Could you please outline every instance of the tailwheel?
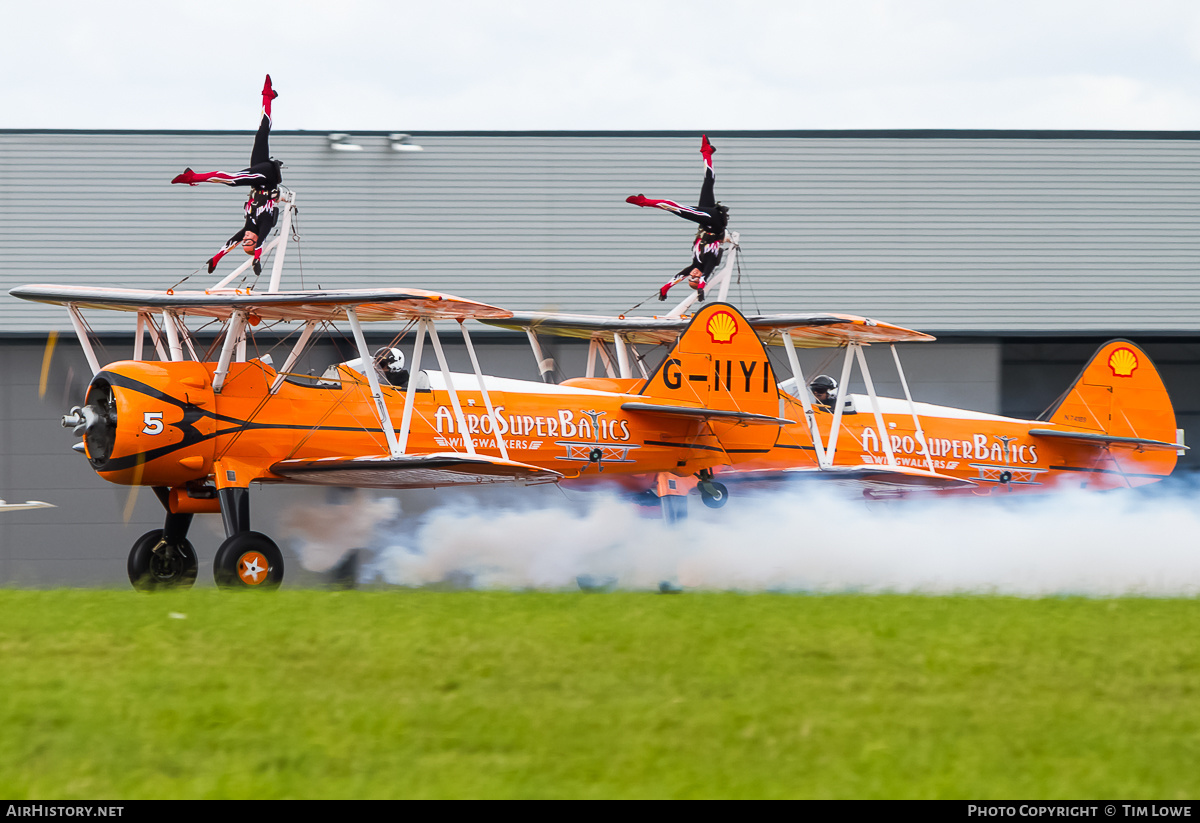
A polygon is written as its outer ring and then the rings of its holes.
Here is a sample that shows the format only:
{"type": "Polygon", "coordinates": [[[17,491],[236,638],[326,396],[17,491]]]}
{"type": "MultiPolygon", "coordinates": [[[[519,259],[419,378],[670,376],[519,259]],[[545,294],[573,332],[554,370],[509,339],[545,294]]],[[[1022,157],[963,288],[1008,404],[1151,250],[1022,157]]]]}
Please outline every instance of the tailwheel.
{"type": "Polygon", "coordinates": [[[218,586],[225,589],[275,589],[281,584],[284,573],[284,564],[282,554],[276,544],[267,536],[257,532],[248,531],[236,534],[226,540],[218,549],[214,562],[214,578],[218,586]]]}
{"type": "Polygon", "coordinates": [[[129,579],[136,590],[146,592],[190,588],[196,580],[198,568],[197,555],[191,543],[186,539],[170,542],[164,539],[164,530],[158,529],[146,533],[135,542],[129,554],[127,568],[129,579]]]}
{"type": "Polygon", "coordinates": [[[717,509],[723,507],[728,501],[728,491],[725,485],[721,483],[712,481],[703,481],[697,485],[702,501],[707,508],[717,509]]]}

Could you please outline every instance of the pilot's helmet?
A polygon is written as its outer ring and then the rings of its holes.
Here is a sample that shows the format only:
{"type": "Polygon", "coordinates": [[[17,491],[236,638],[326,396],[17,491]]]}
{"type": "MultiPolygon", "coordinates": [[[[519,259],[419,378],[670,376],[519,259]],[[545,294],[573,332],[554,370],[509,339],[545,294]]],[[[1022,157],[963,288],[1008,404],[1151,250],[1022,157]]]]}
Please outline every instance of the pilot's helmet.
{"type": "Polygon", "coordinates": [[[390,373],[398,373],[404,370],[405,360],[403,352],[394,347],[386,347],[378,350],[375,355],[374,360],[377,367],[382,371],[390,373]]]}
{"type": "Polygon", "coordinates": [[[827,375],[822,374],[817,376],[809,383],[809,387],[813,394],[823,393],[827,393],[830,398],[835,397],[837,390],[837,384],[835,380],[827,375]]]}

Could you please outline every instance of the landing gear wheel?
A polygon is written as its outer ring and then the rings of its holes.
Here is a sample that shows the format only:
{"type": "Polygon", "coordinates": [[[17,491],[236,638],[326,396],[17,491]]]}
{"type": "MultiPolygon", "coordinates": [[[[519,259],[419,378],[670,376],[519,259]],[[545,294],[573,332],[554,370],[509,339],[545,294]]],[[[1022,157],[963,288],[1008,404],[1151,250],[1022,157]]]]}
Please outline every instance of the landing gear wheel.
{"type": "Polygon", "coordinates": [[[281,551],[271,539],[260,533],[251,531],[237,534],[224,541],[218,550],[214,562],[214,578],[218,587],[226,589],[276,589],[282,581],[284,573],[284,564],[281,551]]]}
{"type": "Polygon", "coordinates": [[[163,542],[164,530],[158,529],[146,533],[135,542],[128,557],[127,568],[129,579],[135,590],[146,592],[190,588],[196,580],[198,568],[197,556],[191,543],[185,539],[175,545],[163,542]]]}
{"type": "Polygon", "coordinates": [[[727,488],[724,484],[717,482],[706,481],[700,483],[698,487],[703,504],[709,508],[716,509],[723,507],[728,501],[729,496],[727,488]]]}

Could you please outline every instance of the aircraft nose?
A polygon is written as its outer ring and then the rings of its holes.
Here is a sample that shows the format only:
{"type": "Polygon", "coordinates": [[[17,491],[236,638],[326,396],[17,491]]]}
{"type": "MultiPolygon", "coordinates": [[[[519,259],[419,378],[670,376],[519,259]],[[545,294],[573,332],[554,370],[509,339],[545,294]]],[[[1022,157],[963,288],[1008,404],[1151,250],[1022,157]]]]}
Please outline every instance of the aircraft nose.
{"type": "Polygon", "coordinates": [[[65,428],[72,428],[74,435],[81,436],[93,429],[102,419],[95,409],[89,406],[74,406],[69,413],[61,418],[61,425],[65,428]]]}

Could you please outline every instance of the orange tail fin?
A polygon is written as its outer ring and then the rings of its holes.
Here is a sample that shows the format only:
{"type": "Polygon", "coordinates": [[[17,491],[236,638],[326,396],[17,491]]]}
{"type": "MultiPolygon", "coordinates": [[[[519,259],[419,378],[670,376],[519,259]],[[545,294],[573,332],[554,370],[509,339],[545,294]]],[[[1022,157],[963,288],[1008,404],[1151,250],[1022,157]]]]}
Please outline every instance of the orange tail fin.
{"type": "Polygon", "coordinates": [[[686,405],[698,404],[709,409],[737,411],[774,417],[779,414],[779,394],[774,373],[762,342],[741,313],[731,305],[711,302],[697,312],[659,368],[644,384],[640,394],[686,405]]]}
{"type": "Polygon", "coordinates": [[[1169,442],[1176,442],[1176,422],[1172,403],[1156,368],[1148,356],[1137,345],[1125,340],[1112,340],[1100,347],[1075,382],[1041,418],[1049,422],[1104,434],[1169,442]]]}

